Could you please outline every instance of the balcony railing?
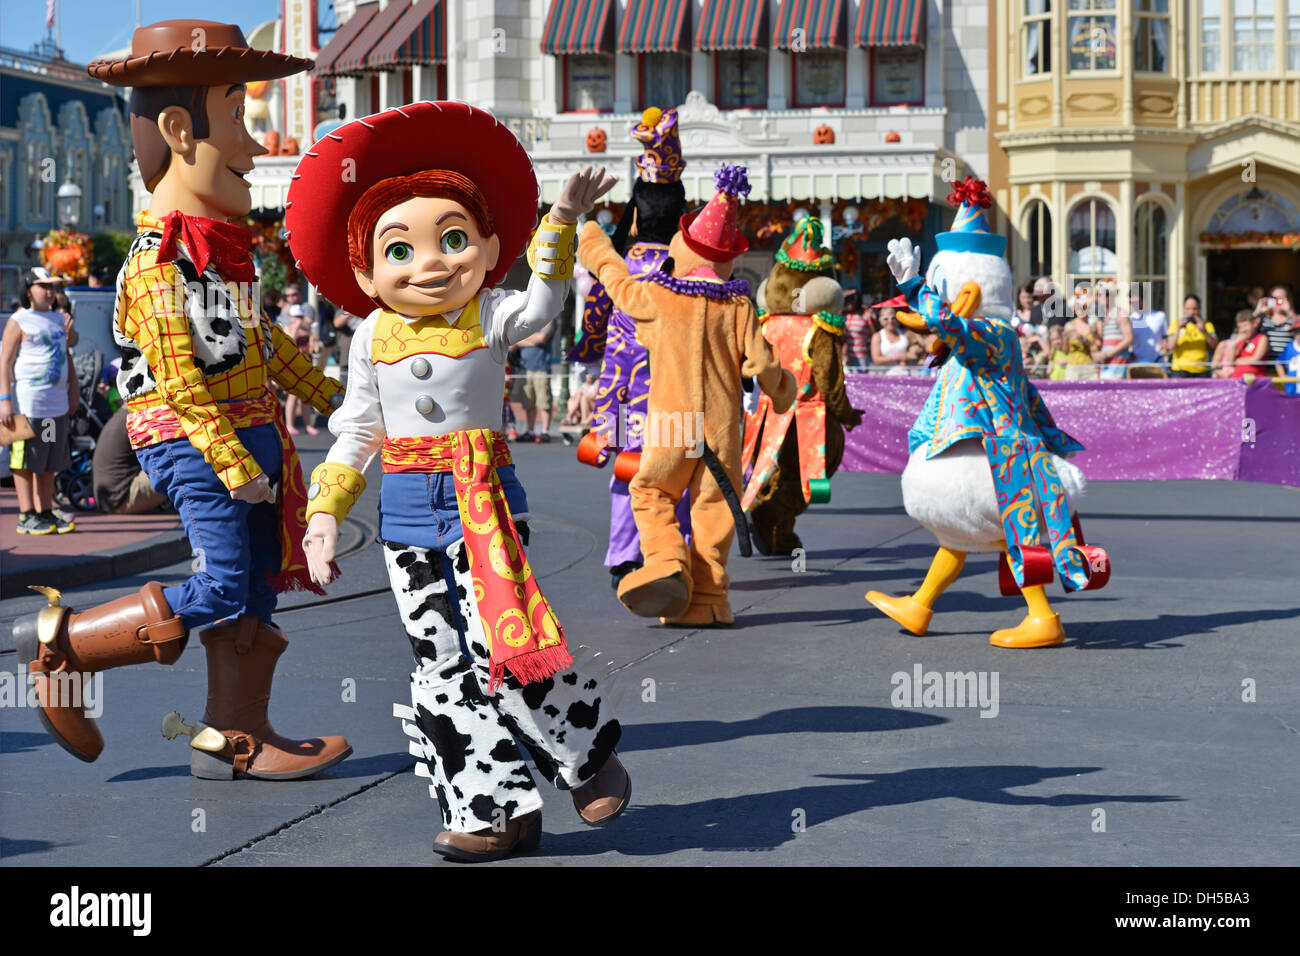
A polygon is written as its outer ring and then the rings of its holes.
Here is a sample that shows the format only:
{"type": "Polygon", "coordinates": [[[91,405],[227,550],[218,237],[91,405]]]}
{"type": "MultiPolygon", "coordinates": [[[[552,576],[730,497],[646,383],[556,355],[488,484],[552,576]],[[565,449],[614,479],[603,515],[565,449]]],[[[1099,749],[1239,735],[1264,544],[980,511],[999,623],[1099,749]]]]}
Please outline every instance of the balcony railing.
{"type": "Polygon", "coordinates": [[[1194,125],[1211,125],[1249,114],[1260,114],[1294,122],[1300,119],[1300,77],[1261,76],[1253,78],[1248,77],[1204,78],[1189,80],[1187,84],[1188,109],[1187,122],[1194,125]]]}

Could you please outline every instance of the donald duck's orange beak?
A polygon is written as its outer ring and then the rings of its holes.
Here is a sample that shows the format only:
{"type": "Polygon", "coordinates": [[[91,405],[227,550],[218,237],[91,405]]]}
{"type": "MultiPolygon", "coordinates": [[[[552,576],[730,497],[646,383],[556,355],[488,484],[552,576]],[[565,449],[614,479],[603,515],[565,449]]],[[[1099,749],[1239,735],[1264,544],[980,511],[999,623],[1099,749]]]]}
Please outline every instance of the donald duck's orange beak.
{"type": "Polygon", "coordinates": [[[906,310],[900,309],[896,311],[895,316],[901,325],[913,331],[928,334],[929,330],[923,319],[916,313],[906,310]]]}
{"type": "Polygon", "coordinates": [[[961,288],[957,297],[949,306],[949,312],[964,319],[970,318],[979,307],[982,297],[979,285],[974,282],[966,282],[961,288]]]}

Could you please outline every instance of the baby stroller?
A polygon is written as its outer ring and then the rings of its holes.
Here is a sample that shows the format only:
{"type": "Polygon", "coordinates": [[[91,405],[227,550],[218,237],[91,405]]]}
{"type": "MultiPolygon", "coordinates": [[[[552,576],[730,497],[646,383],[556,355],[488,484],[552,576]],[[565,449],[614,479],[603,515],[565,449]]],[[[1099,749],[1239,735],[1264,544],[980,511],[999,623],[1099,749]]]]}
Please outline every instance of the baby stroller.
{"type": "Polygon", "coordinates": [[[77,377],[81,401],[77,412],[70,418],[69,427],[71,464],[65,470],[56,475],[54,483],[54,495],[58,506],[80,511],[95,511],[93,476],[93,455],[97,439],[112,411],[106,398],[99,393],[98,387],[104,368],[103,354],[98,350],[73,354],[73,369],[77,377]]]}

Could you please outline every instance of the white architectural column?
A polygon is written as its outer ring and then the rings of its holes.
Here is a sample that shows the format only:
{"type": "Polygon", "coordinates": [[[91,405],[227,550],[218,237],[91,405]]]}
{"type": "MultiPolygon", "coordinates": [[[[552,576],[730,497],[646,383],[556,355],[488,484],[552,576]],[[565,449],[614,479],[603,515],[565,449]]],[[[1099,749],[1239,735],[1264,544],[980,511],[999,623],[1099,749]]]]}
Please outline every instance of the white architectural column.
{"type": "Polygon", "coordinates": [[[640,96],[637,58],[633,55],[615,53],[615,84],[614,113],[631,113],[640,96]]]}
{"type": "Polygon", "coordinates": [[[717,102],[717,91],[713,89],[713,54],[702,51],[693,50],[690,54],[691,60],[691,76],[690,89],[701,93],[711,102],[717,102]]]}
{"type": "Polygon", "coordinates": [[[866,107],[870,80],[868,75],[869,67],[869,55],[867,49],[851,45],[846,52],[846,98],[845,105],[847,109],[861,109],[866,107]]]}

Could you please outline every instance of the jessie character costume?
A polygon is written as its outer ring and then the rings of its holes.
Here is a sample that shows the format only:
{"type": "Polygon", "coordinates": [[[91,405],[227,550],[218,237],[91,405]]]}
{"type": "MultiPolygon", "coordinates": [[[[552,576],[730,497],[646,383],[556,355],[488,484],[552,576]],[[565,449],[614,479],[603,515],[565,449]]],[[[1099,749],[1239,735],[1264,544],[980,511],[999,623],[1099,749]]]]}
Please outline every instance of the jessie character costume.
{"type": "Polygon", "coordinates": [[[630,486],[632,509],[641,538],[645,566],[626,575],[618,588],[620,600],[635,614],[660,618],[671,624],[712,626],[732,624],[726,563],[735,531],[734,516],[719,485],[703,461],[705,447],[717,458],[733,490],[740,487],[741,376],[752,376],[783,412],[794,399],[794,379],[782,368],[764,337],[745,280],[729,280],[733,260],[749,247],[736,225],[737,197],[750,191],[743,167],[723,166],[714,177],[718,192],[701,211],[683,216],[670,245],[674,273],[656,272],[636,281],[597,223],[587,223],[580,237],[579,260],[605,286],[615,306],[634,318],[638,340],[646,347],[653,372],[647,400],[647,426],[640,466],[630,486]],[[674,512],[685,493],[690,495],[691,542],[685,542],[674,512]]]}
{"type": "MultiPolygon", "coordinates": [[[[862,414],[853,409],[846,395],[839,343],[845,331],[844,316],[838,312],[814,311],[807,314],[797,313],[782,285],[782,300],[773,304],[774,284],[770,278],[767,289],[769,304],[781,309],[762,315],[763,332],[784,367],[794,374],[797,386],[795,405],[778,415],[769,396],[760,395],[757,408],[746,416],[741,470],[753,467],[740,504],[749,513],[753,540],[760,553],[786,555],[803,546],[793,526],[817,493],[819,500],[829,500],[829,479],[838,469],[844,452],[845,430],[859,424],[862,414]]],[[[832,254],[822,245],[822,221],[809,215],[799,222],[777,252],[775,268],[785,267],[800,275],[802,282],[825,275],[833,264],[832,254]]]]}
{"type": "MultiPolygon", "coordinates": [[[[615,307],[603,285],[596,281],[585,299],[582,322],[583,334],[567,358],[580,363],[600,362],[601,370],[597,386],[592,430],[579,446],[578,459],[601,468],[622,452],[629,453],[626,462],[642,450],[650,376],[648,352],[637,338],[635,321],[627,313],[615,307]]],[[[623,255],[632,279],[642,280],[659,270],[668,257],[668,244],[687,208],[681,178],[685,164],[682,158],[676,109],[647,109],[631,135],[642,144],[643,152],[636,160],[638,177],[612,242],[623,255]],[[634,241],[629,238],[634,225],[636,233],[634,241]]],[[[625,574],[642,565],[641,541],[632,512],[628,477],[616,466],[610,482],[610,532],[605,562],[615,587],[625,574]]],[[[689,534],[689,495],[678,506],[678,520],[684,534],[689,534]]]]}
{"type": "MultiPolygon", "coordinates": [[[[118,278],[113,333],[123,357],[117,386],[129,409],[126,430],[151,486],[168,497],[180,517],[196,556],[194,576],[174,587],[149,582],[136,593],[79,613],[60,606],[58,591],[45,589],[51,607],[15,625],[16,642],[35,677],[45,725],[63,747],[84,761],[95,760],[104,744],[97,727],[78,709],[56,706],[50,697],[51,675],[90,673],[148,660],[174,664],[185,647],[190,629],[199,628],[207,656],[208,698],[202,732],[192,736],[191,772],[199,777],[230,780],[237,772],[270,780],[310,776],[344,759],[352,750],[342,736],[291,740],[276,734],[266,715],[274,667],[289,642],[272,621],[279,591],[315,587],[308,576],[302,545],[306,491],[294,444],[284,430],[281,404],[267,386],[273,381],[326,415],[342,402],[342,388],[322,374],[263,313],[250,231],[237,223],[161,208],[158,199],[137,219],[138,231],[118,278]],[[276,501],[241,501],[236,492],[266,476],[276,501]]],[[[134,89],[131,101],[133,139],[148,181],[150,190],[174,197],[185,187],[168,172],[182,160],[172,157],[157,131],[157,114],[170,104],[188,109],[196,130],[222,122],[240,124],[221,141],[241,143],[227,165],[264,152],[245,132],[239,115],[215,115],[203,105],[209,92],[252,81],[280,78],[311,68],[311,61],[249,48],[238,26],[185,19],[137,28],[128,58],[89,64],[92,77],[134,89]],[[199,30],[206,40],[201,50],[193,45],[199,30]]]]}
{"type": "MultiPolygon", "coordinates": [[[[547,218],[529,241],[537,215],[538,187],[531,161],[517,138],[488,112],[457,102],[421,102],[352,121],[328,134],[301,159],[288,196],[286,227],[299,266],[330,300],[365,319],[352,335],[348,395],[329,423],[336,441],[310,478],[308,520],[329,514],[341,522],[366,486],[364,472],[377,456],[383,464],[378,523],[387,570],[415,662],[408,702],[393,706],[446,827],[433,846],[436,853],[461,861],[495,859],[515,850],[535,848],[541,834],[541,796],[519,750],[523,745],[544,777],[572,794],[583,819],[594,826],[607,822],[625,808],[631,783],[614,753],[621,731],[596,680],[573,669],[565,633],[537,582],[526,555],[528,503],[500,428],[507,349],[556,318],[570,289],[575,226],[547,218]],[[422,182],[465,181],[463,193],[420,192],[458,200],[476,188],[484,219],[483,239],[499,241],[498,261],[463,308],[406,316],[363,293],[352,270],[394,253],[372,235],[386,211],[413,198],[416,177],[422,182]],[[496,287],[526,246],[533,271],[526,290],[517,293],[496,287]],[[345,162],[354,162],[355,180],[337,175],[345,162]]],[[[467,233],[439,226],[443,249],[463,249],[467,233]]]]}
{"type": "Polygon", "coordinates": [[[1014,648],[1049,646],[1065,640],[1060,618],[1049,606],[1044,589],[1056,569],[1068,591],[1102,588],[1110,576],[1110,562],[1104,549],[1085,545],[1070,503],[1083,492],[1083,475],[1063,457],[1082,450],[1082,445],[1059,428],[1023,368],[1017,333],[1011,325],[1013,285],[1004,257],[1006,237],[991,234],[982,210],[992,203],[983,182],[967,178],[948,199],[960,206],[951,231],[937,235],[938,250],[923,281],[919,274],[919,254],[908,240],[891,240],[889,264],[914,316],[899,315],[936,335],[950,351],[924,407],[909,434],[910,459],[901,479],[906,512],[934,533],[941,545],[922,586],[913,596],[899,598],[872,591],[866,599],[916,635],[925,634],[937,596],[960,574],[968,551],[1002,551],[1001,587],[1005,594],[1021,593],[1029,612],[1019,626],[994,632],[993,645],[1014,648]]]}

